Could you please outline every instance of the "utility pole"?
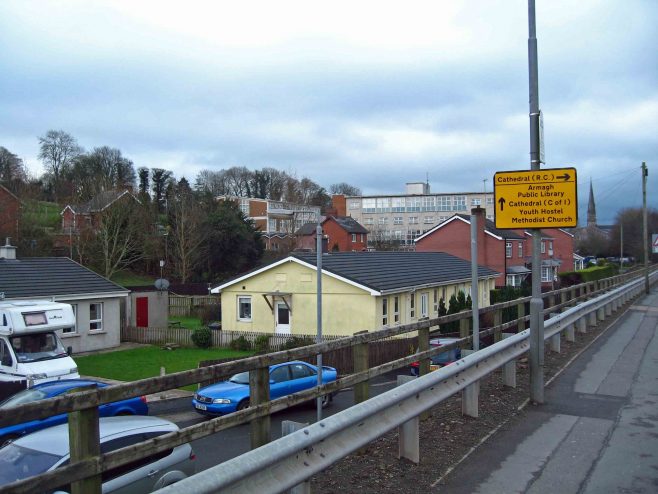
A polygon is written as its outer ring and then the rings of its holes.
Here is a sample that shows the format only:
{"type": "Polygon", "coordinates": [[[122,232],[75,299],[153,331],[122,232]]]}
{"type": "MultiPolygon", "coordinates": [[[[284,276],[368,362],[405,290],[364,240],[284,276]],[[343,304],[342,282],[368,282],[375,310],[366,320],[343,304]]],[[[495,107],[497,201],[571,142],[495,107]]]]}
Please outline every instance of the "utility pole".
{"type": "Polygon", "coordinates": [[[649,273],[649,267],[648,258],[649,254],[648,235],[647,205],[646,202],[646,185],[648,173],[648,170],[645,162],[642,162],[642,184],[643,206],[643,232],[644,254],[645,287],[645,293],[650,294],[649,273]]]}
{"type": "MultiPolygon", "coordinates": [[[[544,337],[543,300],[541,296],[541,231],[533,228],[532,233],[533,252],[532,257],[532,291],[530,305],[530,349],[529,353],[530,373],[530,398],[534,403],[543,404],[544,400],[544,337]]],[[[535,0],[528,0],[529,37],[528,44],[529,88],[530,147],[531,170],[540,170],[541,160],[540,125],[540,116],[538,92],[538,64],[536,30],[535,5],[535,0]]]]}
{"type": "MultiPolygon", "coordinates": [[[[317,326],[316,343],[319,344],[322,342],[322,265],[323,243],[323,236],[320,216],[318,218],[318,223],[316,227],[316,247],[317,281],[317,313],[317,326]]],[[[322,368],[322,353],[316,355],[317,373],[317,387],[323,385],[322,368]]],[[[322,418],[322,397],[318,396],[316,400],[316,414],[318,423],[322,418]]]]}

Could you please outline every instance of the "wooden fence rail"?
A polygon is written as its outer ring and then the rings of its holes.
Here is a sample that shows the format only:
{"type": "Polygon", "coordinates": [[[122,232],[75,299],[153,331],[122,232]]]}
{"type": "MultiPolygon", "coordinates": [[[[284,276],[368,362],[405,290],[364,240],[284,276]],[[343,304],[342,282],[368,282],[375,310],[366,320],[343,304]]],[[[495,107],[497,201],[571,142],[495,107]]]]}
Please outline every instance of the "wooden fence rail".
{"type": "Polygon", "coordinates": [[[207,306],[220,306],[220,295],[196,296],[188,296],[169,294],[169,315],[176,316],[193,316],[196,308],[207,306]]]}

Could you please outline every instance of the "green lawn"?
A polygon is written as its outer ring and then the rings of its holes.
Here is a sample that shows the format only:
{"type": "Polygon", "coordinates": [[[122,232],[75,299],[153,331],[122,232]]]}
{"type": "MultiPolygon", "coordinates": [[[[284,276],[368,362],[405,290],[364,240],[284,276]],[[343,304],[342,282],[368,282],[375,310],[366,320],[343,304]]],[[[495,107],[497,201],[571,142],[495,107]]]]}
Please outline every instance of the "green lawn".
{"type": "MultiPolygon", "coordinates": [[[[164,350],[156,346],[150,346],[132,349],[77,357],[73,357],[78,365],[80,375],[127,381],[133,381],[160,375],[160,367],[165,367],[166,374],[197,368],[199,361],[234,357],[243,357],[251,355],[251,352],[242,352],[225,349],[214,349],[180,348],[172,351],[164,350]]],[[[195,390],[197,386],[189,386],[183,389],[195,390]]]]}
{"type": "Polygon", "coordinates": [[[24,203],[23,220],[31,224],[38,225],[41,227],[54,228],[58,228],[61,222],[60,213],[63,207],[58,204],[49,202],[30,200],[26,200],[24,203]]]}
{"type": "Polygon", "coordinates": [[[170,315],[168,319],[170,323],[175,322],[181,322],[180,326],[184,328],[191,329],[199,328],[200,327],[204,327],[204,325],[198,317],[186,316],[172,316],[170,315]]]}

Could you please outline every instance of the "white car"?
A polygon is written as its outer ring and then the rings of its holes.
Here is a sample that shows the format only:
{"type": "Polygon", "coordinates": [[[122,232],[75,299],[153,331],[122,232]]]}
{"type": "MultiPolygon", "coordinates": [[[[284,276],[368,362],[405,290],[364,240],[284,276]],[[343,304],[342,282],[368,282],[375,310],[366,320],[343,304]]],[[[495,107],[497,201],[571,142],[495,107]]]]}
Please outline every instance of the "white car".
{"type": "MultiPolygon", "coordinates": [[[[148,493],[174,483],[195,473],[195,456],[189,443],[177,447],[102,473],[102,493],[124,494],[148,493]]],[[[68,423],[40,430],[17,439],[0,449],[0,486],[22,479],[38,475],[68,464],[70,459],[69,448],[68,423]]],[[[153,416],[119,416],[99,419],[100,429],[101,452],[105,453],[141,442],[179,429],[177,425],[169,421],[153,416]]],[[[60,487],[57,492],[70,491],[70,487],[60,487]]]]}

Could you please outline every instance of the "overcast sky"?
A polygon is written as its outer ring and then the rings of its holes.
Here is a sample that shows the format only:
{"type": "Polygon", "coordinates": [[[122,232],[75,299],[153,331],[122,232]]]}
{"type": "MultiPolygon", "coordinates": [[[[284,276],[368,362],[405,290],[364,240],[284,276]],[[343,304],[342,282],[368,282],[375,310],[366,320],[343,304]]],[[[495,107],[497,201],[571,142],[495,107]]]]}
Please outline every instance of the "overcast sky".
{"type": "MultiPolygon", "coordinates": [[[[198,171],[239,165],[255,170],[269,165],[326,186],[343,181],[361,188],[365,194],[403,194],[405,182],[429,180],[433,192],[491,191],[495,171],[529,169],[527,36],[527,0],[339,1],[173,1],[1,0],[0,13],[0,144],[21,157],[35,174],[43,171],[37,159],[39,136],[54,128],[70,132],[85,149],[106,145],[118,148],[138,166],[167,168],[193,182],[198,171]]],[[[594,187],[599,224],[613,223],[617,209],[642,205],[640,165],[645,160],[649,168],[649,205],[658,206],[658,0],[537,0],[537,32],[539,52],[539,100],[543,114],[547,168],[577,167],[581,223],[585,221],[590,179],[594,187]]]]}

